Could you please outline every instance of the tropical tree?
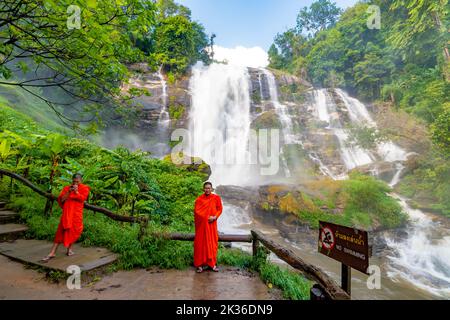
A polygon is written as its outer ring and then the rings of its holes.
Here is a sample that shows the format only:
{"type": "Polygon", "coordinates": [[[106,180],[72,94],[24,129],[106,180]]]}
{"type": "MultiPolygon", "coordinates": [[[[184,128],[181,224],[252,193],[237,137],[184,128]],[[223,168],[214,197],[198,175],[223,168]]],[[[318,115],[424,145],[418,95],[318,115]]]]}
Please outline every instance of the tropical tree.
{"type": "MultiPolygon", "coordinates": [[[[129,33],[146,33],[154,23],[155,4],[150,0],[58,0],[5,0],[0,3],[0,84],[18,87],[43,100],[56,111],[55,105],[73,106],[78,100],[97,104],[107,98],[120,96],[119,83],[127,78],[127,69],[123,63],[137,60],[142,55],[141,51],[133,47],[129,37],[129,33]],[[44,88],[48,93],[57,91],[67,96],[62,100],[51,99],[44,93],[42,94],[34,88],[44,88]]],[[[58,116],[65,117],[60,112],[58,116]]]]}
{"type": "Polygon", "coordinates": [[[317,32],[325,30],[333,26],[337,21],[339,17],[342,12],[342,9],[338,8],[335,3],[328,0],[317,0],[313,2],[309,8],[305,7],[301,10],[297,17],[297,25],[296,27],[299,34],[303,33],[308,35],[310,37],[314,36],[317,32]]]}
{"type": "Polygon", "coordinates": [[[199,60],[204,60],[208,57],[206,52],[202,50],[208,46],[208,38],[202,26],[197,23],[193,23],[183,16],[178,15],[169,17],[161,21],[156,28],[154,35],[155,43],[154,58],[162,64],[167,72],[171,72],[179,74],[183,73],[189,66],[199,60]]]}

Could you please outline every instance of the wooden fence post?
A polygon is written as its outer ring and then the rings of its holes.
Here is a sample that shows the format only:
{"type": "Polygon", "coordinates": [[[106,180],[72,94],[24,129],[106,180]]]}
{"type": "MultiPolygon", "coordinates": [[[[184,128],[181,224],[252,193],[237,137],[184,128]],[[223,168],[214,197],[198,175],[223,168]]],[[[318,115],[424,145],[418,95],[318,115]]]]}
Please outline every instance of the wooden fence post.
{"type": "Polygon", "coordinates": [[[253,257],[256,257],[257,255],[259,243],[258,244],[258,239],[256,234],[252,234],[252,249],[253,257]]]}

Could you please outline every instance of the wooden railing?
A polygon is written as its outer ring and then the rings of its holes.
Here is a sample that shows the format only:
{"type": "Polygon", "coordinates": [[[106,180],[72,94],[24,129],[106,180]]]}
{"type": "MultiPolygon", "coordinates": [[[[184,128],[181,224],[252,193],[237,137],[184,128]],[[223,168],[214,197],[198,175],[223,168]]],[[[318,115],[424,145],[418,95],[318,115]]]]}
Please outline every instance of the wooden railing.
{"type": "MultiPolygon", "coordinates": [[[[134,223],[145,223],[148,218],[140,216],[136,217],[117,214],[105,208],[96,206],[85,202],[84,204],[84,208],[92,211],[101,213],[116,221],[134,223]]],[[[48,199],[55,201],[57,200],[57,196],[42,190],[27,179],[21,176],[10,171],[4,169],[0,169],[0,176],[4,175],[19,181],[32,190],[38,194],[48,199]]]]}
{"type": "MultiPolygon", "coordinates": [[[[339,300],[347,300],[351,298],[337,283],[319,268],[306,262],[297,255],[291,250],[284,247],[269,238],[259,231],[252,230],[250,235],[229,235],[219,234],[219,241],[224,242],[239,242],[252,243],[252,247],[253,255],[256,255],[260,244],[272,252],[282,260],[305,275],[309,279],[317,283],[316,288],[322,293],[326,299],[339,300]]],[[[145,233],[148,222],[148,217],[138,217],[119,215],[105,208],[95,206],[85,202],[84,208],[92,211],[101,213],[116,221],[134,223],[140,223],[141,227],[139,238],[141,239],[145,233]]],[[[55,200],[58,198],[50,193],[45,192],[24,177],[4,169],[0,169],[0,175],[8,176],[19,181],[40,195],[51,200],[55,200]]],[[[151,236],[169,240],[184,241],[194,241],[195,234],[191,233],[168,233],[161,232],[149,234],[151,236]]]]}

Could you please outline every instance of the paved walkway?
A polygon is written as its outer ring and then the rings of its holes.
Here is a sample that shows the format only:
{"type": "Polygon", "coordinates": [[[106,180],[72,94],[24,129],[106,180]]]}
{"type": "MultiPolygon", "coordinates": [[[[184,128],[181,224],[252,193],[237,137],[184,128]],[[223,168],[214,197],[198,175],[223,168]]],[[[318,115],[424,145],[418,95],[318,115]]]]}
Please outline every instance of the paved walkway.
{"type": "Polygon", "coordinates": [[[0,299],[88,299],[106,299],[167,300],[192,299],[198,300],[209,299],[213,300],[220,299],[226,300],[237,299],[262,300],[277,299],[281,296],[279,290],[270,289],[260,280],[258,276],[232,267],[222,267],[221,272],[217,273],[206,271],[200,274],[195,273],[194,269],[182,270],[161,270],[154,268],[147,270],[143,269],[128,271],[121,271],[102,276],[99,281],[91,283],[82,283],[81,290],[69,290],[64,280],[57,284],[49,282],[44,274],[30,269],[26,269],[22,264],[0,255],[0,299]]]}

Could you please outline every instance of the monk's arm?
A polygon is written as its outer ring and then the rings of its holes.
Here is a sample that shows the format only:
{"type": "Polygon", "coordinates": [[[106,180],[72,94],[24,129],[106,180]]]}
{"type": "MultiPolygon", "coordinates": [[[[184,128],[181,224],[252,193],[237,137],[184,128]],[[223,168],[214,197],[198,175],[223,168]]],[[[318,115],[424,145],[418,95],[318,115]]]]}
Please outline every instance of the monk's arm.
{"type": "Polygon", "coordinates": [[[57,199],[57,201],[61,208],[62,208],[64,203],[67,199],[68,198],[70,193],[68,189],[68,187],[64,187],[57,199]]]}
{"type": "Polygon", "coordinates": [[[88,197],[89,191],[88,189],[80,189],[82,190],[78,190],[78,192],[74,191],[70,193],[69,198],[69,199],[74,200],[80,202],[84,202],[86,201],[88,197]]]}
{"type": "Polygon", "coordinates": [[[223,209],[223,207],[222,202],[220,197],[218,197],[216,203],[216,215],[215,213],[216,221],[222,213],[223,209]]]}

